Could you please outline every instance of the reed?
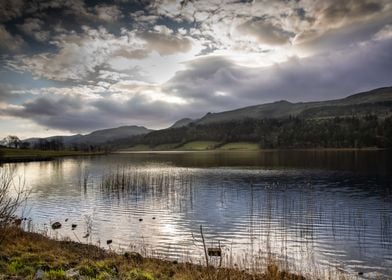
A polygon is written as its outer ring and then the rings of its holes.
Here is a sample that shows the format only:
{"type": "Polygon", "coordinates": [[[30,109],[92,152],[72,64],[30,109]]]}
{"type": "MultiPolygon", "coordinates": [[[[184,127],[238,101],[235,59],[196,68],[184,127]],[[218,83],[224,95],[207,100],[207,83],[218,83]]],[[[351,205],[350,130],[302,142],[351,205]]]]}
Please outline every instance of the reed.
{"type": "Polygon", "coordinates": [[[141,194],[150,193],[160,194],[164,193],[168,194],[173,190],[185,190],[192,186],[192,174],[189,172],[179,172],[174,169],[153,170],[151,169],[141,169],[133,167],[118,167],[117,169],[109,171],[101,176],[100,183],[100,187],[103,192],[120,194],[123,193],[141,194]]]}

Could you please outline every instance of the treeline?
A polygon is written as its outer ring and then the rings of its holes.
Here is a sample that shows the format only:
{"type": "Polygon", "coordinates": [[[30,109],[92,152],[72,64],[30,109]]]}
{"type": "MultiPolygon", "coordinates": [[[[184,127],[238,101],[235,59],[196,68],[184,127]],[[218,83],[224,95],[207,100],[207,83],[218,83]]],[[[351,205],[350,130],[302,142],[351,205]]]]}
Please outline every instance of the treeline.
{"type": "Polygon", "coordinates": [[[122,148],[127,148],[140,144],[147,145],[153,148],[162,144],[174,144],[178,147],[188,142],[195,141],[215,141],[222,145],[231,142],[249,142],[258,143],[260,148],[264,149],[285,148],[360,148],[368,147],[392,148],[392,117],[382,118],[375,115],[369,115],[361,117],[343,117],[312,119],[305,119],[297,117],[292,117],[277,119],[246,119],[239,121],[229,121],[202,125],[194,124],[178,128],[172,128],[154,131],[144,135],[135,136],[99,144],[82,143],[66,144],[59,138],[49,140],[41,139],[31,144],[21,141],[15,137],[8,137],[6,146],[17,148],[30,148],[42,150],[69,150],[91,152],[106,152],[122,148]]]}
{"type": "Polygon", "coordinates": [[[65,150],[79,151],[88,152],[101,152],[105,151],[105,152],[109,150],[109,147],[106,145],[102,145],[87,143],[76,143],[64,144],[64,142],[62,138],[57,138],[55,139],[48,140],[44,139],[40,139],[35,143],[32,146],[33,149],[46,150],[52,150],[56,151],[65,150]]]}
{"type": "MultiPolygon", "coordinates": [[[[127,145],[146,144],[152,147],[162,144],[173,143],[177,143],[182,144],[187,142],[199,140],[212,141],[217,141],[223,144],[230,142],[251,142],[258,143],[260,147],[265,149],[276,148],[350,148],[377,147],[381,148],[392,147],[392,117],[384,118],[379,118],[374,115],[368,115],[363,117],[340,117],[325,119],[304,119],[295,117],[291,117],[282,119],[265,119],[261,120],[247,119],[240,121],[231,121],[201,125],[194,124],[184,127],[154,131],[141,137],[135,137],[128,140],[127,145]]],[[[116,143],[121,146],[126,143],[126,138],[116,143]]]]}
{"type": "Polygon", "coordinates": [[[29,149],[57,151],[70,150],[74,151],[93,152],[109,152],[112,147],[106,144],[102,144],[98,145],[99,144],[83,143],[73,143],[65,144],[63,138],[59,137],[51,139],[38,139],[33,142],[21,141],[17,136],[9,135],[0,142],[3,143],[2,147],[5,147],[17,149],[29,149]]]}

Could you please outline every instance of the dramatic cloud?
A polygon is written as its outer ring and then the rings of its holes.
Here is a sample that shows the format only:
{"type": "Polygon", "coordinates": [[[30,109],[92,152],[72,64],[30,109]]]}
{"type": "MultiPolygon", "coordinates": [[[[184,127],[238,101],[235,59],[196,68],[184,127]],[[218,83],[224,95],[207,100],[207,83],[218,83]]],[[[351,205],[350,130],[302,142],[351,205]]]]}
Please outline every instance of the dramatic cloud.
{"type": "Polygon", "coordinates": [[[169,0],[141,1],[117,1],[107,2],[76,0],[48,0],[42,1],[0,0],[0,126],[3,134],[25,132],[27,127],[35,127],[31,136],[47,135],[47,129],[66,134],[72,132],[85,132],[100,128],[129,124],[145,125],[154,128],[164,127],[183,117],[199,117],[210,111],[214,112],[283,99],[291,101],[304,101],[337,98],[359,91],[391,85],[392,62],[392,3],[388,0],[363,0],[239,1],[235,0],[183,1],[169,0]]]}
{"type": "Polygon", "coordinates": [[[244,23],[238,26],[238,31],[242,32],[247,35],[254,36],[260,44],[275,45],[279,45],[283,44],[288,43],[290,38],[293,34],[290,33],[270,23],[265,20],[252,20],[244,23]]]}
{"type": "MultiPolygon", "coordinates": [[[[29,56],[22,55],[15,57],[13,61],[8,61],[7,66],[11,69],[19,71],[31,72],[35,77],[61,81],[73,80],[78,81],[84,81],[93,77],[100,69],[116,68],[134,78],[139,74],[137,72],[143,71],[143,65],[133,60],[140,60],[155,52],[163,56],[189,52],[192,48],[192,44],[189,38],[174,34],[168,29],[157,26],[153,32],[147,32],[141,33],[134,31],[123,30],[121,36],[116,36],[102,27],[95,29],[84,26],[82,33],[78,34],[73,32],[52,37],[51,44],[57,47],[59,51],[55,53],[50,52],[29,56]],[[119,57],[121,57],[127,60],[119,61],[119,57]]],[[[33,36],[39,36],[35,32],[33,36]]]]}
{"type": "Polygon", "coordinates": [[[23,24],[17,26],[24,32],[24,33],[30,36],[35,38],[37,40],[42,42],[48,40],[49,38],[50,32],[48,31],[43,30],[44,26],[44,22],[42,20],[35,18],[26,18],[23,24]]]}
{"type": "Polygon", "coordinates": [[[5,22],[14,18],[18,17],[22,15],[22,10],[24,5],[24,1],[22,0],[1,0],[0,19],[1,22],[5,22]]]}
{"type": "MultiPolygon", "coordinates": [[[[13,92],[13,87],[7,84],[0,84],[0,104],[3,102],[8,101],[14,99],[16,99],[20,97],[20,94],[16,93],[13,92]]],[[[5,102],[4,104],[6,104],[5,102]]]]}
{"type": "Polygon", "coordinates": [[[75,132],[88,131],[104,127],[117,126],[123,125],[129,123],[129,120],[136,120],[153,126],[157,124],[162,125],[176,118],[178,115],[173,113],[176,106],[183,103],[181,99],[171,97],[159,92],[160,87],[137,83],[132,84],[119,84],[110,90],[106,90],[101,87],[49,88],[41,92],[35,90],[31,91],[23,91],[35,95],[42,95],[32,100],[17,106],[14,105],[3,107],[0,115],[7,116],[11,116],[33,120],[37,123],[47,127],[75,132]],[[106,92],[106,97],[104,98],[99,95],[100,92],[106,92]]]}
{"type": "Polygon", "coordinates": [[[95,8],[95,10],[97,14],[99,19],[109,22],[114,22],[123,16],[121,12],[117,6],[99,5],[98,4],[95,8]]]}
{"type": "Polygon", "coordinates": [[[181,34],[180,36],[173,35],[171,30],[166,27],[156,26],[155,28],[156,32],[148,32],[140,34],[139,33],[139,37],[147,42],[148,44],[147,48],[150,50],[156,50],[159,54],[164,55],[168,55],[177,53],[182,52],[187,52],[191,50],[192,46],[191,41],[187,38],[182,38],[181,34]]]}
{"type": "Polygon", "coordinates": [[[353,47],[337,53],[320,55],[303,59],[294,58],[286,62],[269,67],[256,68],[242,67],[222,57],[215,57],[198,59],[189,63],[187,70],[178,72],[175,77],[166,84],[166,90],[172,92],[180,92],[185,99],[189,98],[195,102],[203,104],[203,108],[216,107],[222,110],[228,107],[236,107],[280,100],[287,100],[295,102],[306,100],[317,100],[338,98],[348,94],[383,86],[389,86],[391,82],[390,74],[392,69],[392,39],[380,42],[372,41],[358,47],[353,47]]]}
{"type": "Polygon", "coordinates": [[[0,25],[0,51],[18,52],[22,46],[24,42],[22,38],[21,37],[17,35],[13,36],[13,35],[9,33],[3,25],[0,25]]]}

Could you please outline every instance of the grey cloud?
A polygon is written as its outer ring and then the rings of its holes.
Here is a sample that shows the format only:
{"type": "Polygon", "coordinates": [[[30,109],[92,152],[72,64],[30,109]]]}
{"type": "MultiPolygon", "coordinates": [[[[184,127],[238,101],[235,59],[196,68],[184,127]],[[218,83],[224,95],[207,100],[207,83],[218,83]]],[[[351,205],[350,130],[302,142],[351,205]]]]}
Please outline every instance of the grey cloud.
{"type": "Polygon", "coordinates": [[[374,38],[377,40],[383,40],[392,38],[392,24],[389,24],[380,29],[376,34],[375,32],[374,38]]]}
{"type": "Polygon", "coordinates": [[[178,36],[172,34],[168,34],[155,32],[145,32],[137,35],[148,43],[148,48],[157,52],[162,55],[167,55],[184,52],[188,52],[192,47],[191,41],[187,38],[178,36]]]}
{"type": "Polygon", "coordinates": [[[321,100],[338,98],[348,94],[383,86],[390,86],[391,82],[390,75],[392,71],[392,39],[379,42],[372,41],[360,47],[356,46],[337,53],[320,55],[304,59],[294,58],[287,62],[268,67],[258,68],[249,68],[238,66],[222,57],[209,60],[205,59],[191,63],[186,70],[177,73],[165,86],[165,91],[174,92],[189,99],[201,100],[208,105],[217,107],[219,102],[214,93],[218,91],[225,92],[231,97],[236,107],[285,99],[294,102],[312,100],[321,100]]]}
{"type": "Polygon", "coordinates": [[[102,4],[94,7],[95,12],[96,12],[99,19],[109,22],[112,22],[116,21],[122,17],[123,17],[122,13],[118,7],[113,5],[102,5],[102,4]]]}
{"type": "Polygon", "coordinates": [[[136,95],[124,101],[105,100],[101,100],[93,103],[96,108],[102,113],[109,116],[116,118],[120,117],[124,119],[136,120],[141,121],[148,121],[160,119],[170,118],[171,113],[170,113],[173,109],[174,105],[161,101],[150,101],[144,96],[136,94],[136,95]]]}
{"type": "Polygon", "coordinates": [[[13,90],[14,89],[13,86],[6,84],[0,83],[0,103],[2,102],[6,102],[12,99],[16,99],[20,97],[20,94],[18,93],[14,93],[13,90]]]}
{"type": "Polygon", "coordinates": [[[26,34],[32,37],[41,42],[45,41],[49,39],[50,32],[45,30],[43,30],[44,26],[44,22],[41,20],[37,18],[28,18],[26,19],[25,19],[23,24],[19,25],[18,24],[19,29],[23,31],[26,34]]]}
{"type": "Polygon", "coordinates": [[[67,96],[58,100],[48,97],[41,97],[25,103],[21,106],[15,107],[10,107],[3,109],[1,115],[11,116],[29,119],[41,125],[51,128],[61,129],[73,131],[82,131],[91,129],[100,128],[108,124],[112,119],[105,120],[104,116],[102,116],[94,110],[84,109],[81,106],[82,99],[67,96]]]}
{"type": "Polygon", "coordinates": [[[1,0],[0,3],[0,22],[5,22],[14,18],[21,16],[22,14],[25,3],[23,0],[1,0]]]}
{"type": "MultiPolygon", "coordinates": [[[[152,6],[150,12],[160,16],[169,17],[175,21],[183,20],[195,23],[201,27],[197,29],[203,39],[210,41],[220,49],[228,47],[227,41],[231,42],[243,40],[231,33],[234,25],[239,25],[236,29],[241,32],[256,38],[258,43],[267,44],[274,46],[285,44],[291,41],[296,45],[307,43],[307,47],[315,52],[320,52],[324,49],[318,50],[319,45],[323,44],[331,38],[336,42],[334,32],[343,34],[346,28],[353,30],[353,35],[347,32],[340,38],[336,49],[343,47],[345,42],[354,42],[360,35],[360,27],[365,30],[367,25],[373,25],[377,22],[391,20],[392,16],[392,7],[389,0],[340,0],[324,1],[320,0],[284,1],[207,1],[190,1],[183,5],[171,0],[156,0],[152,6]],[[311,44],[318,44],[313,49],[311,44]]],[[[214,52],[213,48],[206,48],[207,52],[214,52]]],[[[192,34],[195,38],[199,36],[192,34]]]]}
{"type": "MultiPolygon", "coordinates": [[[[383,24],[386,22],[391,21],[392,13],[392,6],[385,0],[378,1],[360,0],[334,0],[332,1],[318,1],[313,3],[308,7],[308,11],[311,16],[307,26],[303,27],[298,31],[298,35],[296,38],[296,43],[307,42],[310,44],[320,38],[334,37],[334,33],[345,32],[346,40],[347,41],[354,38],[348,31],[350,29],[360,33],[360,28],[365,29],[372,25],[383,24]]],[[[366,33],[366,29],[362,32],[366,33]]]]}
{"type": "Polygon", "coordinates": [[[2,51],[19,52],[24,44],[24,40],[19,36],[10,34],[5,27],[5,26],[0,24],[0,51],[2,51]]]}
{"type": "MultiPolygon", "coordinates": [[[[140,60],[147,57],[152,51],[157,51],[161,56],[190,51],[192,47],[190,39],[168,32],[172,30],[161,26],[158,30],[150,32],[137,33],[133,31],[124,30],[123,34],[119,36],[114,35],[102,27],[95,29],[87,27],[83,27],[83,33],[79,34],[75,33],[61,34],[53,37],[51,43],[58,48],[57,52],[47,52],[38,54],[31,56],[17,56],[10,60],[6,63],[11,70],[24,72],[29,71],[36,77],[59,81],[84,81],[96,78],[99,71],[108,68],[111,60],[116,57],[123,57],[129,59],[140,60]]],[[[130,64],[129,69],[120,70],[125,73],[129,72],[136,77],[142,77],[137,73],[140,69],[135,66],[130,64]]],[[[38,21],[27,21],[27,26],[36,28],[40,23],[39,19],[38,21]]],[[[2,30],[0,25],[0,38],[2,34],[2,30]]],[[[24,24],[23,28],[28,29],[24,24]]]]}
{"type": "Polygon", "coordinates": [[[392,55],[389,51],[392,47],[392,39],[380,39],[366,43],[361,46],[330,55],[320,55],[304,59],[294,58],[287,62],[264,68],[249,68],[240,66],[222,57],[207,57],[194,60],[186,65],[187,69],[179,72],[164,86],[163,91],[167,94],[184,98],[188,103],[180,105],[167,103],[163,100],[152,100],[146,95],[138,94],[137,85],[133,94],[126,98],[108,98],[92,99],[77,95],[70,95],[56,99],[50,95],[27,102],[18,107],[10,107],[2,111],[3,114],[30,119],[46,127],[81,132],[106,127],[110,127],[126,124],[141,124],[154,127],[167,125],[177,119],[184,117],[197,117],[209,111],[214,112],[283,99],[293,101],[317,100],[337,98],[353,93],[378,87],[391,85],[390,74],[392,70],[392,55]]]}
{"type": "Polygon", "coordinates": [[[141,124],[149,126],[164,125],[170,123],[178,118],[178,114],[175,109],[175,105],[167,103],[163,101],[151,101],[146,96],[137,95],[125,100],[108,99],[94,100],[90,100],[81,96],[72,96],[68,95],[59,99],[49,96],[39,97],[33,100],[26,102],[21,106],[10,106],[2,110],[0,115],[29,119],[39,124],[49,128],[58,129],[76,132],[83,132],[101,128],[112,127],[127,124],[141,124]]]}
{"type": "Polygon", "coordinates": [[[113,56],[119,56],[130,59],[142,59],[146,57],[150,54],[150,50],[146,49],[142,49],[130,50],[126,48],[121,48],[113,53],[113,56]]]}
{"type": "Polygon", "coordinates": [[[362,17],[374,14],[381,11],[384,5],[380,2],[364,0],[336,0],[334,1],[329,1],[325,2],[327,6],[320,11],[322,17],[327,21],[333,21],[340,20],[344,18],[355,18],[362,17]]]}
{"type": "Polygon", "coordinates": [[[285,44],[289,42],[290,38],[294,36],[294,33],[288,32],[281,28],[272,24],[265,19],[260,20],[251,20],[246,22],[242,24],[237,27],[238,31],[246,35],[249,35],[255,37],[259,43],[263,44],[272,45],[278,45],[285,44]]]}
{"type": "Polygon", "coordinates": [[[130,17],[134,20],[135,24],[143,26],[150,24],[155,24],[159,17],[158,15],[150,14],[146,11],[144,10],[138,10],[140,11],[132,12],[130,15],[130,17]]]}
{"type": "Polygon", "coordinates": [[[52,100],[47,98],[41,97],[29,102],[23,104],[24,109],[24,113],[31,116],[38,115],[51,116],[49,117],[62,116],[66,111],[80,110],[82,107],[79,99],[73,98],[65,97],[58,100],[52,100]]]}

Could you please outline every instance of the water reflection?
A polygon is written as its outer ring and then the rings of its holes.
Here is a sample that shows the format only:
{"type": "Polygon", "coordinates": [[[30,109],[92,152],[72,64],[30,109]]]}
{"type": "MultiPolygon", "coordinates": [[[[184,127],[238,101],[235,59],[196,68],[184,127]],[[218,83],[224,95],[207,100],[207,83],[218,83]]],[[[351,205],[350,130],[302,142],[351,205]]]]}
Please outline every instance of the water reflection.
{"type": "Polygon", "coordinates": [[[112,249],[130,249],[174,259],[198,262],[204,260],[198,233],[202,223],[209,246],[217,246],[218,241],[224,250],[224,264],[231,265],[235,264],[252,269],[258,268],[272,257],[291,269],[314,275],[335,268],[355,274],[361,271],[368,277],[376,275],[392,275],[392,213],[391,178],[387,170],[392,160],[386,152],[366,152],[322,153],[316,152],[222,153],[210,153],[128,154],[124,153],[107,156],[61,160],[50,162],[16,163],[19,174],[24,174],[33,191],[29,204],[31,216],[40,229],[51,222],[59,220],[63,222],[63,228],[55,233],[60,237],[67,236],[77,240],[88,241],[106,246],[106,239],[113,239],[112,249]],[[87,239],[83,238],[91,226],[91,233],[87,239]],[[78,227],[71,231],[71,223],[77,223],[78,227]],[[85,222],[91,218],[91,225],[85,222]]]}

